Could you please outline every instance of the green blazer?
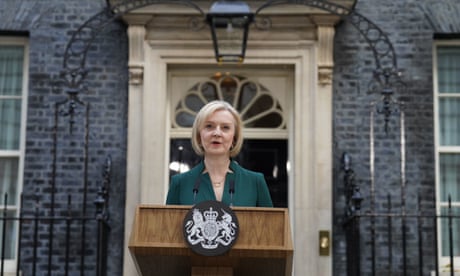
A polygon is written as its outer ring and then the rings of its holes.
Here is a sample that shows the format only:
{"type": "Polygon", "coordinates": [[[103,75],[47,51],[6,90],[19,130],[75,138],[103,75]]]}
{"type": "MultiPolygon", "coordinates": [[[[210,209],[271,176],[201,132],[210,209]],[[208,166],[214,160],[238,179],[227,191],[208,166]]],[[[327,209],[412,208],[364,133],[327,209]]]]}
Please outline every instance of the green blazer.
{"type": "MultiPolygon", "coordinates": [[[[234,161],[231,161],[230,166],[231,172],[227,172],[224,189],[222,198],[222,202],[229,205],[233,202],[233,206],[258,207],[274,207],[271,198],[263,173],[254,172],[243,168],[234,161]],[[232,197],[229,192],[232,180],[234,184],[234,192],[232,197]]],[[[170,186],[167,197],[166,204],[177,205],[193,205],[203,201],[212,200],[216,200],[209,175],[208,173],[203,173],[204,169],[204,163],[200,162],[197,166],[184,173],[175,175],[171,179],[170,186]],[[194,186],[199,182],[199,187],[198,192],[194,196],[194,186]]]]}

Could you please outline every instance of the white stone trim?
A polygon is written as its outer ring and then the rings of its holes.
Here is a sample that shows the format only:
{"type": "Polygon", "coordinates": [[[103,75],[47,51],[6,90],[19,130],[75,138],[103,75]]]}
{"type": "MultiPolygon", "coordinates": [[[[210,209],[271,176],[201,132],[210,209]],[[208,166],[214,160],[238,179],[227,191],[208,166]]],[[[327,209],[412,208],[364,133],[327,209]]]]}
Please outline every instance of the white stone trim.
{"type": "MultiPolygon", "coordinates": [[[[244,64],[259,65],[289,65],[294,67],[294,99],[291,107],[292,119],[288,122],[289,158],[291,169],[289,173],[289,207],[294,243],[294,275],[306,275],[327,276],[332,275],[332,251],[328,257],[318,255],[319,230],[332,230],[332,79],[319,78],[320,72],[332,77],[332,42],[334,35],[332,24],[318,30],[318,41],[312,40],[250,40],[244,64]]],[[[143,83],[130,83],[129,89],[128,166],[126,209],[124,275],[136,275],[132,258],[127,249],[135,205],[140,204],[164,204],[169,182],[168,173],[170,105],[167,86],[168,65],[181,64],[215,64],[214,54],[209,40],[156,40],[142,41],[142,32],[134,34],[129,32],[131,44],[131,36],[135,36],[135,46],[143,45],[144,61],[136,60],[137,56],[130,51],[130,69],[143,64],[143,83]]]]}

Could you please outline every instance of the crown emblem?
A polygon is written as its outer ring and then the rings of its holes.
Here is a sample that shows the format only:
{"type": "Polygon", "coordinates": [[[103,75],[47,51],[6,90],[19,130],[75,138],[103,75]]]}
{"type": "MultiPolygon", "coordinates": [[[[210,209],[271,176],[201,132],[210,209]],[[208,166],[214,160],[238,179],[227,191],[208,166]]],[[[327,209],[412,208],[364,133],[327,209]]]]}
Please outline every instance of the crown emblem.
{"type": "Polygon", "coordinates": [[[214,211],[212,207],[209,210],[205,211],[204,212],[204,216],[206,220],[206,221],[211,222],[216,221],[218,216],[219,215],[217,211],[214,211]]]}

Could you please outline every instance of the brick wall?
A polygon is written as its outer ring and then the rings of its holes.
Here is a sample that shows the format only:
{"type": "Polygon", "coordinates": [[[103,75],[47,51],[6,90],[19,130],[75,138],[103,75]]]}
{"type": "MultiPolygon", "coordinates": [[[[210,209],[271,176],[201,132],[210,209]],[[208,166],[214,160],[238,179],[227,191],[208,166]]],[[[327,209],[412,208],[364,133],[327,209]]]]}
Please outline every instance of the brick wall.
{"type": "MultiPolygon", "coordinates": [[[[120,23],[112,23],[98,34],[88,53],[86,63],[90,71],[79,95],[80,100],[89,108],[88,127],[86,132],[85,106],[78,106],[72,135],[69,131],[69,117],[58,115],[56,140],[54,134],[56,104],[67,99],[66,90],[59,81],[59,73],[63,68],[64,50],[73,33],[86,21],[105,7],[105,0],[91,0],[65,1],[59,0],[1,0],[0,5],[0,30],[9,32],[16,31],[28,31],[30,44],[29,89],[24,182],[24,214],[32,214],[35,207],[34,201],[38,198],[42,215],[49,215],[50,209],[52,183],[56,183],[55,196],[55,214],[64,214],[67,207],[67,195],[72,195],[72,208],[76,214],[80,214],[83,206],[82,192],[84,188],[85,135],[88,134],[88,178],[87,215],[94,216],[95,210],[93,202],[96,196],[97,187],[103,182],[102,172],[105,159],[110,155],[112,159],[112,181],[109,192],[110,231],[109,267],[107,275],[121,275],[123,250],[124,204],[126,165],[127,109],[127,58],[128,48],[125,26],[120,23]],[[56,141],[56,178],[53,177],[53,142],[56,141]]],[[[40,267],[44,267],[47,261],[43,257],[47,250],[46,227],[42,227],[41,231],[38,255],[40,267]]],[[[55,251],[62,250],[64,239],[62,231],[57,229],[54,236],[55,251]]],[[[31,263],[32,253],[29,249],[21,252],[23,263],[31,263]]],[[[88,243],[95,242],[94,229],[87,229],[88,243]]],[[[26,227],[23,231],[23,237],[33,237],[31,227],[26,227]]],[[[24,266],[25,275],[30,273],[30,267],[24,266]]],[[[79,248],[71,248],[71,254],[75,254],[79,248]]],[[[87,260],[88,266],[94,265],[94,260],[87,260]]],[[[63,105],[61,111],[65,111],[68,105],[63,105]]],[[[78,234],[71,239],[80,239],[78,234]]],[[[30,245],[30,239],[23,244],[30,245]]],[[[59,266],[53,268],[59,270],[59,266]]]]}
{"type": "MultiPolygon", "coordinates": [[[[433,37],[435,33],[458,33],[460,28],[460,10],[457,0],[435,1],[389,1],[367,0],[357,2],[356,10],[376,24],[387,34],[395,49],[398,67],[403,70],[403,79],[406,85],[405,89],[397,92],[393,98],[404,103],[406,142],[406,172],[405,207],[408,212],[415,214],[419,192],[421,196],[421,204],[423,212],[434,213],[435,181],[433,113],[432,53],[433,37]]],[[[342,224],[345,211],[345,192],[340,159],[343,152],[348,152],[353,159],[356,183],[360,185],[364,198],[363,211],[370,210],[371,194],[370,188],[369,135],[370,116],[369,105],[372,101],[377,101],[381,96],[377,93],[369,91],[368,84],[372,77],[372,71],[375,66],[372,53],[363,39],[349,22],[344,22],[337,27],[335,50],[334,93],[334,221],[334,275],[346,275],[346,244],[342,224]]],[[[400,173],[400,127],[398,113],[390,119],[388,135],[383,130],[383,122],[381,118],[375,121],[375,191],[376,211],[383,211],[386,206],[387,195],[391,198],[394,212],[400,212],[402,207],[400,173]]],[[[385,255],[385,241],[377,246],[377,254],[385,255]]],[[[428,255],[434,257],[432,244],[423,244],[428,255]]],[[[400,252],[394,256],[394,266],[400,266],[402,257],[400,252]]],[[[409,244],[414,237],[415,224],[411,223],[409,231],[409,244]]],[[[409,267],[413,269],[419,266],[415,257],[408,262],[409,267]]],[[[433,259],[425,259],[424,268],[433,267],[433,259]]],[[[369,256],[369,247],[363,247],[363,256],[369,256]]],[[[365,258],[361,260],[366,263],[368,269],[370,260],[365,258]]],[[[417,250],[416,244],[411,244],[410,250],[417,250]]],[[[424,233],[429,236],[433,233],[424,233]]]]}
{"type": "MultiPolygon", "coordinates": [[[[433,96],[432,87],[432,46],[434,33],[460,33],[460,7],[457,0],[412,0],[400,1],[360,0],[355,9],[376,24],[387,34],[395,49],[399,68],[404,70],[403,79],[407,88],[395,94],[394,99],[405,102],[407,193],[407,208],[412,211],[416,203],[416,195],[420,192],[422,196],[421,202],[424,209],[430,211],[434,206],[433,96]]],[[[53,154],[53,135],[55,104],[67,99],[66,90],[57,82],[62,65],[65,48],[75,30],[105,6],[105,1],[85,0],[1,0],[0,5],[0,31],[28,31],[30,36],[29,101],[27,124],[27,140],[24,187],[26,213],[33,210],[32,202],[37,194],[44,209],[49,207],[53,154]]],[[[89,106],[88,183],[89,187],[88,214],[94,211],[92,204],[97,186],[102,180],[102,168],[105,158],[110,155],[113,161],[109,203],[111,228],[108,275],[121,275],[122,268],[124,212],[127,106],[127,58],[128,48],[125,27],[120,23],[112,23],[97,36],[88,54],[86,63],[91,70],[85,83],[85,89],[80,92],[80,99],[89,106]]],[[[337,25],[335,48],[334,97],[334,275],[346,275],[346,245],[342,225],[345,208],[345,197],[340,160],[342,154],[347,151],[352,157],[357,181],[365,198],[363,209],[369,208],[369,103],[379,99],[380,95],[369,91],[368,87],[375,64],[374,58],[364,39],[348,21],[337,25]]],[[[77,194],[82,190],[82,151],[85,132],[84,108],[78,110],[72,135],[68,131],[68,117],[59,116],[56,153],[59,164],[56,177],[57,191],[57,208],[65,208],[68,193],[77,194]]],[[[400,208],[399,157],[399,122],[396,116],[390,120],[388,136],[383,132],[381,118],[376,123],[376,151],[379,155],[376,164],[376,208],[383,208],[388,193],[394,201],[396,208],[400,208]]],[[[74,202],[77,209],[81,198],[75,197],[74,202]]],[[[30,258],[31,252],[23,252],[25,259],[30,258]]],[[[30,229],[25,229],[25,234],[30,234],[30,229]]]]}

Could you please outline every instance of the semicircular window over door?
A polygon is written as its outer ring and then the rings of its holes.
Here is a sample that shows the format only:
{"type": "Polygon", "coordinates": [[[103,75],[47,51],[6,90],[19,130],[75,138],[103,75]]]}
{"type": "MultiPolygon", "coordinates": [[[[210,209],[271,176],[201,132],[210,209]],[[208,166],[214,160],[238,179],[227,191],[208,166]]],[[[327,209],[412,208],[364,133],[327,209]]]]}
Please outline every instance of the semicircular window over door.
{"type": "Polygon", "coordinates": [[[240,113],[243,123],[243,131],[245,138],[242,150],[234,159],[245,168],[264,173],[275,207],[287,207],[288,173],[288,153],[288,114],[289,103],[287,94],[291,79],[289,75],[278,70],[268,70],[265,75],[261,70],[236,70],[232,72],[211,72],[207,70],[182,70],[172,70],[169,81],[172,106],[171,110],[170,149],[170,176],[186,171],[198,163],[202,159],[194,153],[190,142],[191,130],[196,114],[207,103],[214,100],[225,100],[234,106],[240,113]]]}
{"type": "Polygon", "coordinates": [[[202,106],[213,100],[224,100],[232,104],[240,113],[245,128],[263,128],[286,129],[286,124],[282,109],[279,103],[263,85],[247,78],[235,75],[217,73],[206,81],[198,83],[192,87],[184,98],[183,97],[175,110],[175,115],[173,119],[173,128],[178,127],[192,127],[195,116],[202,106]]]}

